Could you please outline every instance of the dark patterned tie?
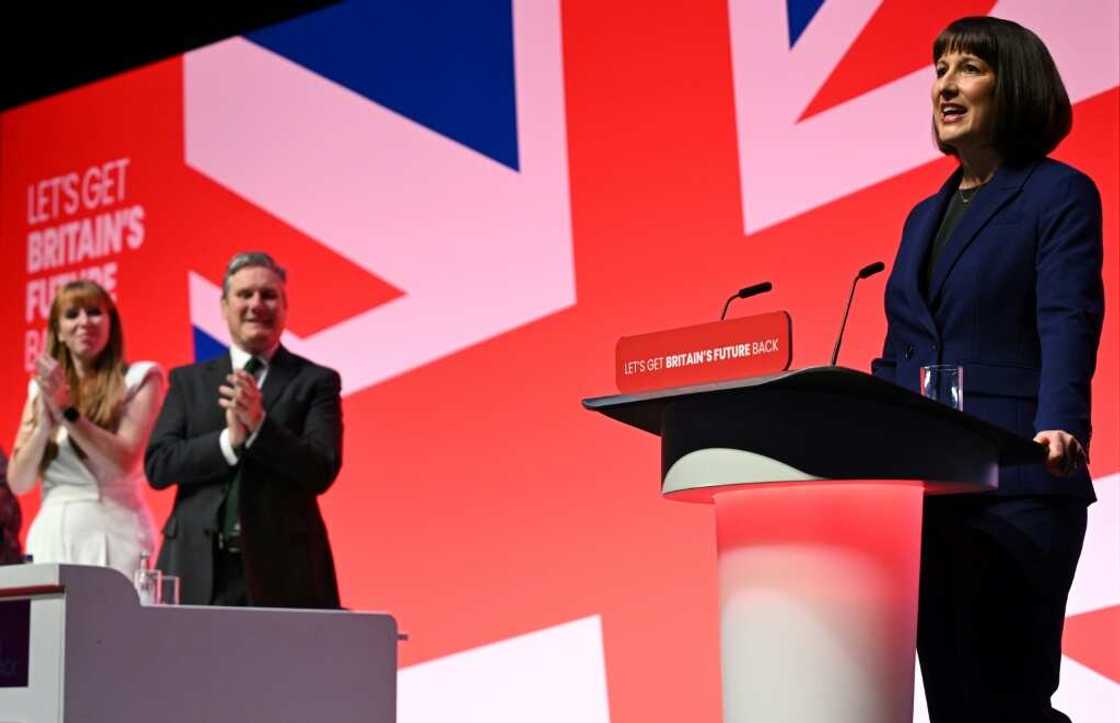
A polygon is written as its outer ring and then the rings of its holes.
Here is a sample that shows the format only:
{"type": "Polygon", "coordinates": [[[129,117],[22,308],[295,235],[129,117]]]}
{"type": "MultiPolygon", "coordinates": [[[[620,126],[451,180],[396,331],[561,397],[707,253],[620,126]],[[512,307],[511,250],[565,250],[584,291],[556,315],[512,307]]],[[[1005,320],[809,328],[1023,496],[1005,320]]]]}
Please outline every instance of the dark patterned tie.
{"type": "MultiPolygon", "coordinates": [[[[241,473],[245,451],[244,446],[235,449],[239,459],[238,463],[226,489],[225,499],[223,503],[223,514],[222,535],[225,541],[235,541],[232,551],[239,551],[239,541],[241,529],[239,514],[239,498],[241,473]]],[[[264,365],[255,355],[247,361],[243,369],[256,379],[264,365]]]]}

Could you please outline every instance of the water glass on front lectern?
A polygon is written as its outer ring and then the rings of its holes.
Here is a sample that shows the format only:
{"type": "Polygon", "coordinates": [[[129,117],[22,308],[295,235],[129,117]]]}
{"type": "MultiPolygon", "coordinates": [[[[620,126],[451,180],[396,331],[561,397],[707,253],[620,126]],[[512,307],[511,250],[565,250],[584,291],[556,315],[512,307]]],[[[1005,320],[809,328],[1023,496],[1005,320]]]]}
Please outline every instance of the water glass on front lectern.
{"type": "Polygon", "coordinates": [[[928,365],[920,368],[920,391],[922,396],[944,404],[960,411],[964,411],[964,400],[963,383],[964,371],[962,367],[955,365],[928,365]]]}
{"type": "Polygon", "coordinates": [[[162,575],[158,569],[139,568],[135,571],[133,582],[138,594],[139,600],[142,605],[158,605],[161,601],[162,575]]]}
{"type": "Polygon", "coordinates": [[[159,605],[178,605],[180,600],[180,577],[173,575],[161,574],[159,605]]]}

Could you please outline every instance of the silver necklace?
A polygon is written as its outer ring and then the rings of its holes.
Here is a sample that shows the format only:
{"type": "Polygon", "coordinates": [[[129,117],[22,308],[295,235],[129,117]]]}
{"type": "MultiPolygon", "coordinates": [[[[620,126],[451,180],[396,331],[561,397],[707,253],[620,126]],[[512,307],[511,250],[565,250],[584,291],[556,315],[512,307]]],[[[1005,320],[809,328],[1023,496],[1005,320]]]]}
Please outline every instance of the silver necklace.
{"type": "Polygon", "coordinates": [[[958,193],[962,204],[967,206],[982,186],[981,185],[968,189],[958,189],[958,193]]]}

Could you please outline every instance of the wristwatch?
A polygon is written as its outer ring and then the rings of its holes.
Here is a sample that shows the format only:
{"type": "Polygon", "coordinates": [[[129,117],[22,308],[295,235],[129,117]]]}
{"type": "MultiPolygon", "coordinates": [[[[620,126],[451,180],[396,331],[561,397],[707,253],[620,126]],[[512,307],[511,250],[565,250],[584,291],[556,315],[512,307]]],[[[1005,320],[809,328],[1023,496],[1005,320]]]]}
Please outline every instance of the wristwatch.
{"type": "Polygon", "coordinates": [[[80,412],[75,406],[71,405],[62,410],[62,416],[68,421],[72,423],[77,421],[80,416],[80,412]]]}

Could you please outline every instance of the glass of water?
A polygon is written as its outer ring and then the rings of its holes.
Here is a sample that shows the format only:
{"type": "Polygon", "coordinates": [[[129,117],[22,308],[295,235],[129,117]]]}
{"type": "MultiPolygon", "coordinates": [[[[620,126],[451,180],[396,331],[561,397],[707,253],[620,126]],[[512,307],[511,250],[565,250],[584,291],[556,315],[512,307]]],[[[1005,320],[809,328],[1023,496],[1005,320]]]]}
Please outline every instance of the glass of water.
{"type": "Polygon", "coordinates": [[[135,571],[133,582],[138,594],[139,600],[142,605],[158,605],[161,601],[162,573],[157,569],[140,568],[135,571]]]}
{"type": "Polygon", "coordinates": [[[180,601],[180,578],[174,575],[162,574],[160,585],[160,598],[159,603],[162,605],[178,605],[180,601]]]}
{"type": "Polygon", "coordinates": [[[944,404],[960,411],[964,411],[964,394],[963,390],[964,368],[956,365],[928,365],[920,368],[920,391],[922,396],[944,404]]]}

